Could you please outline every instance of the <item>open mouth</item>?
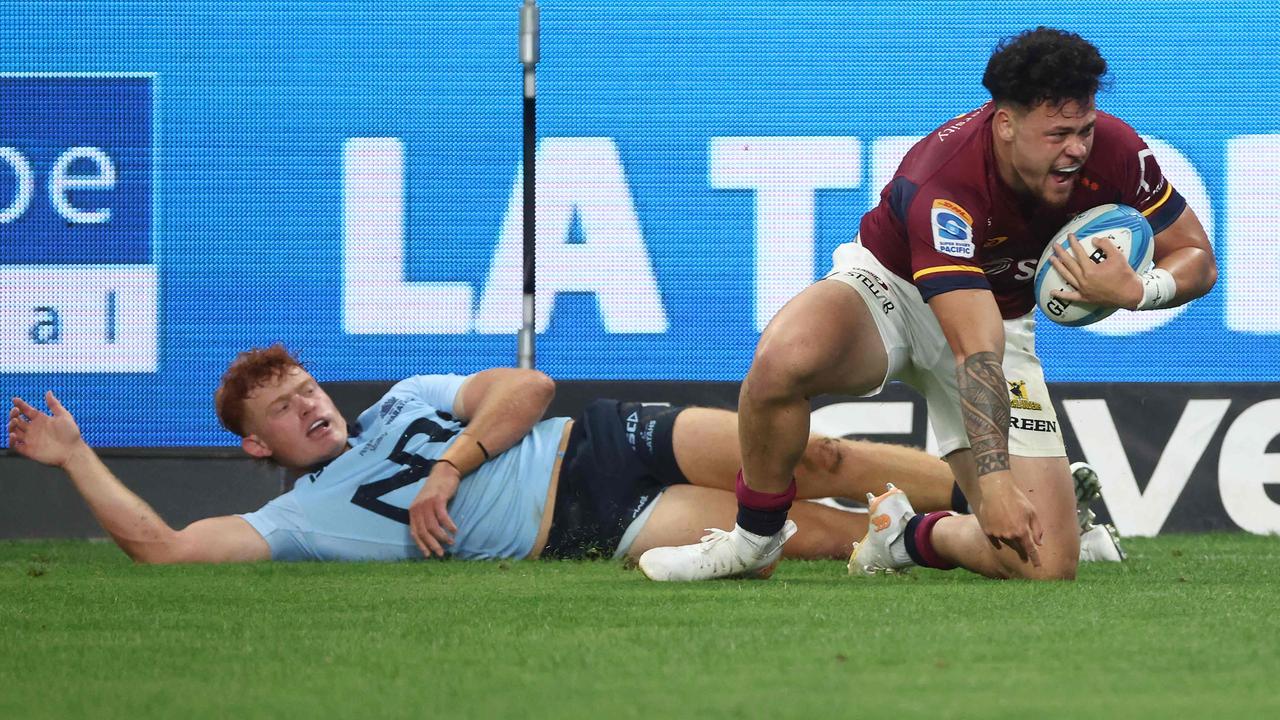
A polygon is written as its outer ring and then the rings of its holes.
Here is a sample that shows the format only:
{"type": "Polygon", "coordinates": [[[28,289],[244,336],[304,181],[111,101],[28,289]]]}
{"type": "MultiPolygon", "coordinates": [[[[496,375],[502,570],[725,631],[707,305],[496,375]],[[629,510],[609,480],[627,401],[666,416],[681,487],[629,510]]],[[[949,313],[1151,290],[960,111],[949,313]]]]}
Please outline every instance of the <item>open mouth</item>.
{"type": "Polygon", "coordinates": [[[1058,183],[1066,183],[1070,182],[1075,174],[1081,169],[1082,165],[1078,164],[1057,168],[1053,168],[1050,172],[1051,177],[1058,183]]]}
{"type": "Polygon", "coordinates": [[[332,424],[326,419],[318,419],[311,424],[306,434],[309,438],[314,437],[326,431],[332,424]]]}

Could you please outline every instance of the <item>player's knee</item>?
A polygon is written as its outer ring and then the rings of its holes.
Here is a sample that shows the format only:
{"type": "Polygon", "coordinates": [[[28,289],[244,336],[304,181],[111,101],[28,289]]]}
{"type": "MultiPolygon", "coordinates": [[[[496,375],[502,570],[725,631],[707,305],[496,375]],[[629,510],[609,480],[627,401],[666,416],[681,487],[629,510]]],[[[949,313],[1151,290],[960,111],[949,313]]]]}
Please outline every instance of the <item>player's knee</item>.
{"type": "Polygon", "coordinates": [[[1014,563],[1006,565],[1006,569],[1010,578],[1033,580],[1075,580],[1078,564],[1078,553],[1074,555],[1060,554],[1043,552],[1042,547],[1041,558],[1041,565],[1037,567],[1029,562],[1021,562],[1015,558],[1014,563]]]}
{"type": "Polygon", "coordinates": [[[752,395],[763,401],[787,399],[804,394],[805,389],[820,370],[819,360],[793,342],[761,340],[745,382],[752,395]]]}

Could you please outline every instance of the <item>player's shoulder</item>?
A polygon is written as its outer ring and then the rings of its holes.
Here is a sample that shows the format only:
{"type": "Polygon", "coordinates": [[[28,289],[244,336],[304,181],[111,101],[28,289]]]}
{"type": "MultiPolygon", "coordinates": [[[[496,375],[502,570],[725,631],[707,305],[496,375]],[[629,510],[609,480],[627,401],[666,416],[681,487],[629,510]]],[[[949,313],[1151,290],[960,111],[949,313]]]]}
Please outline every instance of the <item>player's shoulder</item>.
{"type": "Polygon", "coordinates": [[[973,204],[980,203],[987,194],[991,150],[990,133],[991,103],[987,103],[975,110],[953,118],[936,129],[917,144],[908,155],[899,174],[916,186],[915,200],[927,203],[939,198],[973,204]]]}
{"type": "Polygon", "coordinates": [[[1096,118],[1094,144],[1091,156],[1106,159],[1111,155],[1128,157],[1128,155],[1145,148],[1146,144],[1137,131],[1123,119],[1099,110],[1096,118]]]}

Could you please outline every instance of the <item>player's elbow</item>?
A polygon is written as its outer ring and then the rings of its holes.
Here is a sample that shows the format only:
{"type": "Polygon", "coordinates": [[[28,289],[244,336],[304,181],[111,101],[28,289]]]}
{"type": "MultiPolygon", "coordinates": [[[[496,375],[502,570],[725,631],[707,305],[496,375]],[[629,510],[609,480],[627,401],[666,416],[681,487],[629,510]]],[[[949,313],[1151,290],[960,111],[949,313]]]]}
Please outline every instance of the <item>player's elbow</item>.
{"type": "Polygon", "coordinates": [[[1199,291],[1197,297],[1207,294],[1216,284],[1218,276],[1218,270],[1216,260],[1211,252],[1203,252],[1199,282],[1197,290],[1199,291]]]}
{"type": "Polygon", "coordinates": [[[200,549],[192,538],[179,531],[171,531],[162,537],[152,538],[139,542],[121,543],[122,548],[136,564],[182,564],[202,562],[200,549]]]}
{"type": "Polygon", "coordinates": [[[544,373],[536,370],[526,370],[522,381],[528,398],[532,401],[537,403],[544,409],[549,406],[554,398],[556,388],[554,380],[544,373]]]}

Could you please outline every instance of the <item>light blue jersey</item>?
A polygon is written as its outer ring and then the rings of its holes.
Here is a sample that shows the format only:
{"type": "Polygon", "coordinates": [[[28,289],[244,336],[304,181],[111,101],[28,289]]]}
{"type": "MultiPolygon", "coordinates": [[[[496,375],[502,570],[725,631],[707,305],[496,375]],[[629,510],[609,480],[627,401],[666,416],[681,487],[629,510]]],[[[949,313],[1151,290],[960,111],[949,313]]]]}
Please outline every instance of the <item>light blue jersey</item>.
{"type": "MultiPolygon", "coordinates": [[[[362,413],[349,441],[350,449],[318,471],[299,478],[293,489],[243,517],[268,541],[273,560],[399,560],[423,558],[410,533],[407,508],[420,489],[434,464],[465,426],[452,417],[453,402],[465,376],[416,376],[395,384],[379,402],[362,413]]],[[[525,557],[532,551],[545,505],[551,474],[567,418],[555,418],[539,422],[520,442],[463,478],[447,510],[458,528],[453,546],[445,546],[447,553],[465,559],[525,557]]]]}

